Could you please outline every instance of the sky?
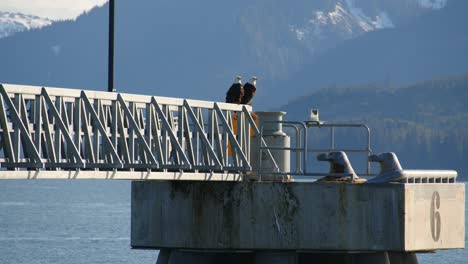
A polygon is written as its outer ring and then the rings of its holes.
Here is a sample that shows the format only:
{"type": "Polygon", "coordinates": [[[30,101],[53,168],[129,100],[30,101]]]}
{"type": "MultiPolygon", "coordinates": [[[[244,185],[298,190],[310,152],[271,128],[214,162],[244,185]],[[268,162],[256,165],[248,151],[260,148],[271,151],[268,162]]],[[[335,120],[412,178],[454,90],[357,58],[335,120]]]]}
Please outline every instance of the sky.
{"type": "Polygon", "coordinates": [[[17,12],[47,18],[54,20],[74,19],[80,14],[93,8],[93,7],[102,5],[108,1],[106,0],[0,0],[0,11],[11,12],[17,12]]]}

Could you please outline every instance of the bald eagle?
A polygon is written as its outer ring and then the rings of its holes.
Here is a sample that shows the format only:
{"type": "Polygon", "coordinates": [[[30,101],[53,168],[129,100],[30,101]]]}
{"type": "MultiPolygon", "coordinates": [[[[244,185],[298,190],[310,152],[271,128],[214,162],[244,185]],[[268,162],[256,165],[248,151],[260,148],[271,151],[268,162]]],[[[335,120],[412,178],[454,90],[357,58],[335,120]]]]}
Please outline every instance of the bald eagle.
{"type": "Polygon", "coordinates": [[[235,79],[234,83],[232,84],[230,88],[226,94],[226,103],[231,103],[240,104],[241,101],[244,95],[244,90],[241,80],[242,82],[242,77],[238,76],[235,79]]]}
{"type": "Polygon", "coordinates": [[[244,96],[242,97],[241,104],[244,104],[251,105],[251,102],[255,94],[256,90],[256,83],[257,79],[256,77],[252,77],[251,80],[244,85],[244,96]]]}

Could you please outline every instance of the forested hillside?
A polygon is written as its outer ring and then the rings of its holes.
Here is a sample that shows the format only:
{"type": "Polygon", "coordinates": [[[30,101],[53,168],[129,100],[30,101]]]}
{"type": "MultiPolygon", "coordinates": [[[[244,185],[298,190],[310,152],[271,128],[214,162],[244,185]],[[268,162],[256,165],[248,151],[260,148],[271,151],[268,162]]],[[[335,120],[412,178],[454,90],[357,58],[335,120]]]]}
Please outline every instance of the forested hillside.
{"type": "MultiPolygon", "coordinates": [[[[371,84],[344,88],[332,87],[305,96],[291,102],[280,109],[287,111],[289,119],[307,120],[309,108],[319,108],[322,120],[329,122],[355,122],[368,124],[372,132],[373,152],[393,151],[397,153],[404,167],[409,168],[425,168],[458,169],[460,176],[468,176],[468,73],[460,76],[417,83],[413,85],[398,87],[376,84],[371,84]]],[[[347,136],[342,133],[337,136],[347,136]]]]}

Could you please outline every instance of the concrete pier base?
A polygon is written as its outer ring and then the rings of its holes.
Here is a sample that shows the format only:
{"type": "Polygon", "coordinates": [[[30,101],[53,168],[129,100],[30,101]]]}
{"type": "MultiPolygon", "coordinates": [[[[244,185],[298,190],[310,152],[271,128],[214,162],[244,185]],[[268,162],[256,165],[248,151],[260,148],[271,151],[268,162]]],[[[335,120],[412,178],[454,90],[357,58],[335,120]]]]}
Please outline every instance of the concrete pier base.
{"type": "Polygon", "coordinates": [[[299,254],[299,258],[297,264],[321,263],[332,264],[402,264],[398,262],[394,263],[390,262],[387,252],[375,252],[373,253],[307,253],[299,254]]]}
{"type": "Polygon", "coordinates": [[[409,264],[418,264],[418,262],[417,257],[415,253],[390,252],[388,253],[389,257],[390,263],[409,264]]]}
{"type": "Polygon", "coordinates": [[[163,249],[161,250],[160,250],[156,263],[157,264],[165,264],[169,263],[170,258],[173,250],[167,249],[163,249]]]}
{"type": "Polygon", "coordinates": [[[373,253],[308,253],[285,251],[266,251],[244,252],[220,252],[198,251],[170,250],[162,250],[157,260],[156,264],[215,264],[219,263],[226,264],[234,263],[251,264],[319,264],[323,263],[330,264],[419,264],[414,253],[375,252],[373,253]]]}
{"type": "Polygon", "coordinates": [[[294,264],[298,263],[297,260],[297,253],[292,252],[274,251],[259,251],[254,253],[253,252],[254,258],[254,262],[252,263],[261,264],[265,264],[269,263],[274,264],[294,264]]]}

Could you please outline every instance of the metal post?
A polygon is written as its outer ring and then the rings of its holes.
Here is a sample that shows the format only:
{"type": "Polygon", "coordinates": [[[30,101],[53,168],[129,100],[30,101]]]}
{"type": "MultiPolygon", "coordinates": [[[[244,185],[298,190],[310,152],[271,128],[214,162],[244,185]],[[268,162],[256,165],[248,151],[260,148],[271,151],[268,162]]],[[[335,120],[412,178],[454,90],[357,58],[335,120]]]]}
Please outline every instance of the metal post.
{"type": "Polygon", "coordinates": [[[294,125],[292,127],[295,129],[296,133],[296,143],[295,147],[297,150],[296,149],[295,154],[296,164],[295,173],[302,173],[301,164],[301,158],[300,153],[303,152],[299,150],[299,149],[301,145],[301,133],[298,127],[294,125]]]}
{"type": "Polygon", "coordinates": [[[109,3],[109,46],[108,53],[109,51],[108,58],[108,92],[114,92],[116,91],[114,87],[114,18],[115,4],[115,0],[110,0],[109,3]]]}
{"type": "Polygon", "coordinates": [[[331,126],[330,129],[331,129],[330,140],[330,149],[333,150],[334,150],[334,126],[331,126]]]}

